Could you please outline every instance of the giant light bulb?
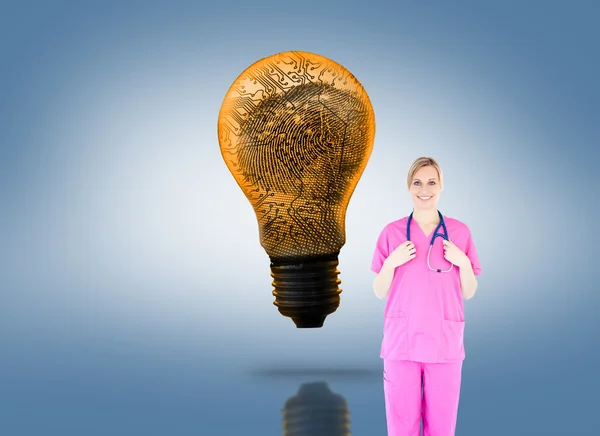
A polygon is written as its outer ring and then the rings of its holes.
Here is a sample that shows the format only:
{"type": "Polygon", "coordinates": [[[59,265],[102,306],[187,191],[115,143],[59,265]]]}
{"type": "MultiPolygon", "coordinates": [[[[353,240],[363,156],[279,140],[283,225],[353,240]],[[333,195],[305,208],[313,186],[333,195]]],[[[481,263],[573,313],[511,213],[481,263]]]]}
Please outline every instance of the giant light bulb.
{"type": "Polygon", "coordinates": [[[246,69],[229,88],[221,107],[218,120],[218,139],[224,161],[253,208],[258,221],[260,242],[270,259],[274,303],[282,315],[290,317],[298,328],[322,327],[326,317],[337,310],[340,300],[338,255],[345,242],[345,216],[350,199],[371,155],[375,133],[374,113],[369,97],[357,79],[341,65],[320,55],[304,52],[291,51],[276,54],[258,61],[246,69]]]}

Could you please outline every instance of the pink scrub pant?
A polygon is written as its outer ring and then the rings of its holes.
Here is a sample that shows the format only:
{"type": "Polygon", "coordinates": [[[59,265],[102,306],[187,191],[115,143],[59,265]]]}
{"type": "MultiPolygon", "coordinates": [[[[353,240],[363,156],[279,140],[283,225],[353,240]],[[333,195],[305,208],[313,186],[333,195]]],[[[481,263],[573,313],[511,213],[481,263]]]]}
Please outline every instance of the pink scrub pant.
{"type": "Polygon", "coordinates": [[[421,420],[423,420],[423,436],[454,436],[457,418],[461,381],[462,361],[450,363],[425,363],[410,361],[384,359],[384,370],[383,375],[387,426],[388,436],[419,436],[421,420]]]}

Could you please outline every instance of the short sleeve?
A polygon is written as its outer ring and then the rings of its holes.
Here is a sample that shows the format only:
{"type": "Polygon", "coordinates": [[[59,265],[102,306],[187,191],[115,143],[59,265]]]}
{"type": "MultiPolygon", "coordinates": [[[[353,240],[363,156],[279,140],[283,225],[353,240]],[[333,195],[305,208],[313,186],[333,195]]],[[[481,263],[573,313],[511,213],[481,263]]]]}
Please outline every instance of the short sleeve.
{"type": "Polygon", "coordinates": [[[389,254],[388,233],[388,227],[386,226],[381,233],[378,238],[372,260],[371,270],[376,273],[379,274],[384,262],[387,258],[389,254]]]}
{"type": "Polygon", "coordinates": [[[473,271],[476,276],[481,274],[482,270],[481,269],[479,258],[473,240],[470,230],[466,230],[468,231],[465,253],[469,259],[470,259],[473,271]]]}

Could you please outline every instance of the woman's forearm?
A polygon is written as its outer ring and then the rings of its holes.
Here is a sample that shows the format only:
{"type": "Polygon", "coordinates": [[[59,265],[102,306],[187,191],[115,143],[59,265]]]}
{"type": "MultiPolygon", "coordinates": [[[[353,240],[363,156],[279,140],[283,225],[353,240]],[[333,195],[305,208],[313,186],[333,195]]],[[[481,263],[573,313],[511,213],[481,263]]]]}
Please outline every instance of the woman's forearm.
{"type": "Polygon", "coordinates": [[[478,283],[473,271],[470,261],[466,261],[465,264],[459,267],[460,282],[463,298],[467,300],[473,297],[476,291],[478,283]]]}
{"type": "Polygon", "coordinates": [[[379,273],[375,278],[373,284],[374,292],[378,298],[383,299],[388,295],[394,275],[395,268],[387,263],[385,260],[379,273]]]}

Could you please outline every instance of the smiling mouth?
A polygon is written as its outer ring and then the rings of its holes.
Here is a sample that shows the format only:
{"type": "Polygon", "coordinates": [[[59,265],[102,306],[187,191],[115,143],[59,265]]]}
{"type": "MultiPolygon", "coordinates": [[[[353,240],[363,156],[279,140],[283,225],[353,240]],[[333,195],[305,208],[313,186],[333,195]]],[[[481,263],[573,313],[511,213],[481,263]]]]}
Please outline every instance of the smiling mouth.
{"type": "Polygon", "coordinates": [[[432,196],[418,196],[419,199],[423,201],[426,201],[432,198],[432,196]]]}

